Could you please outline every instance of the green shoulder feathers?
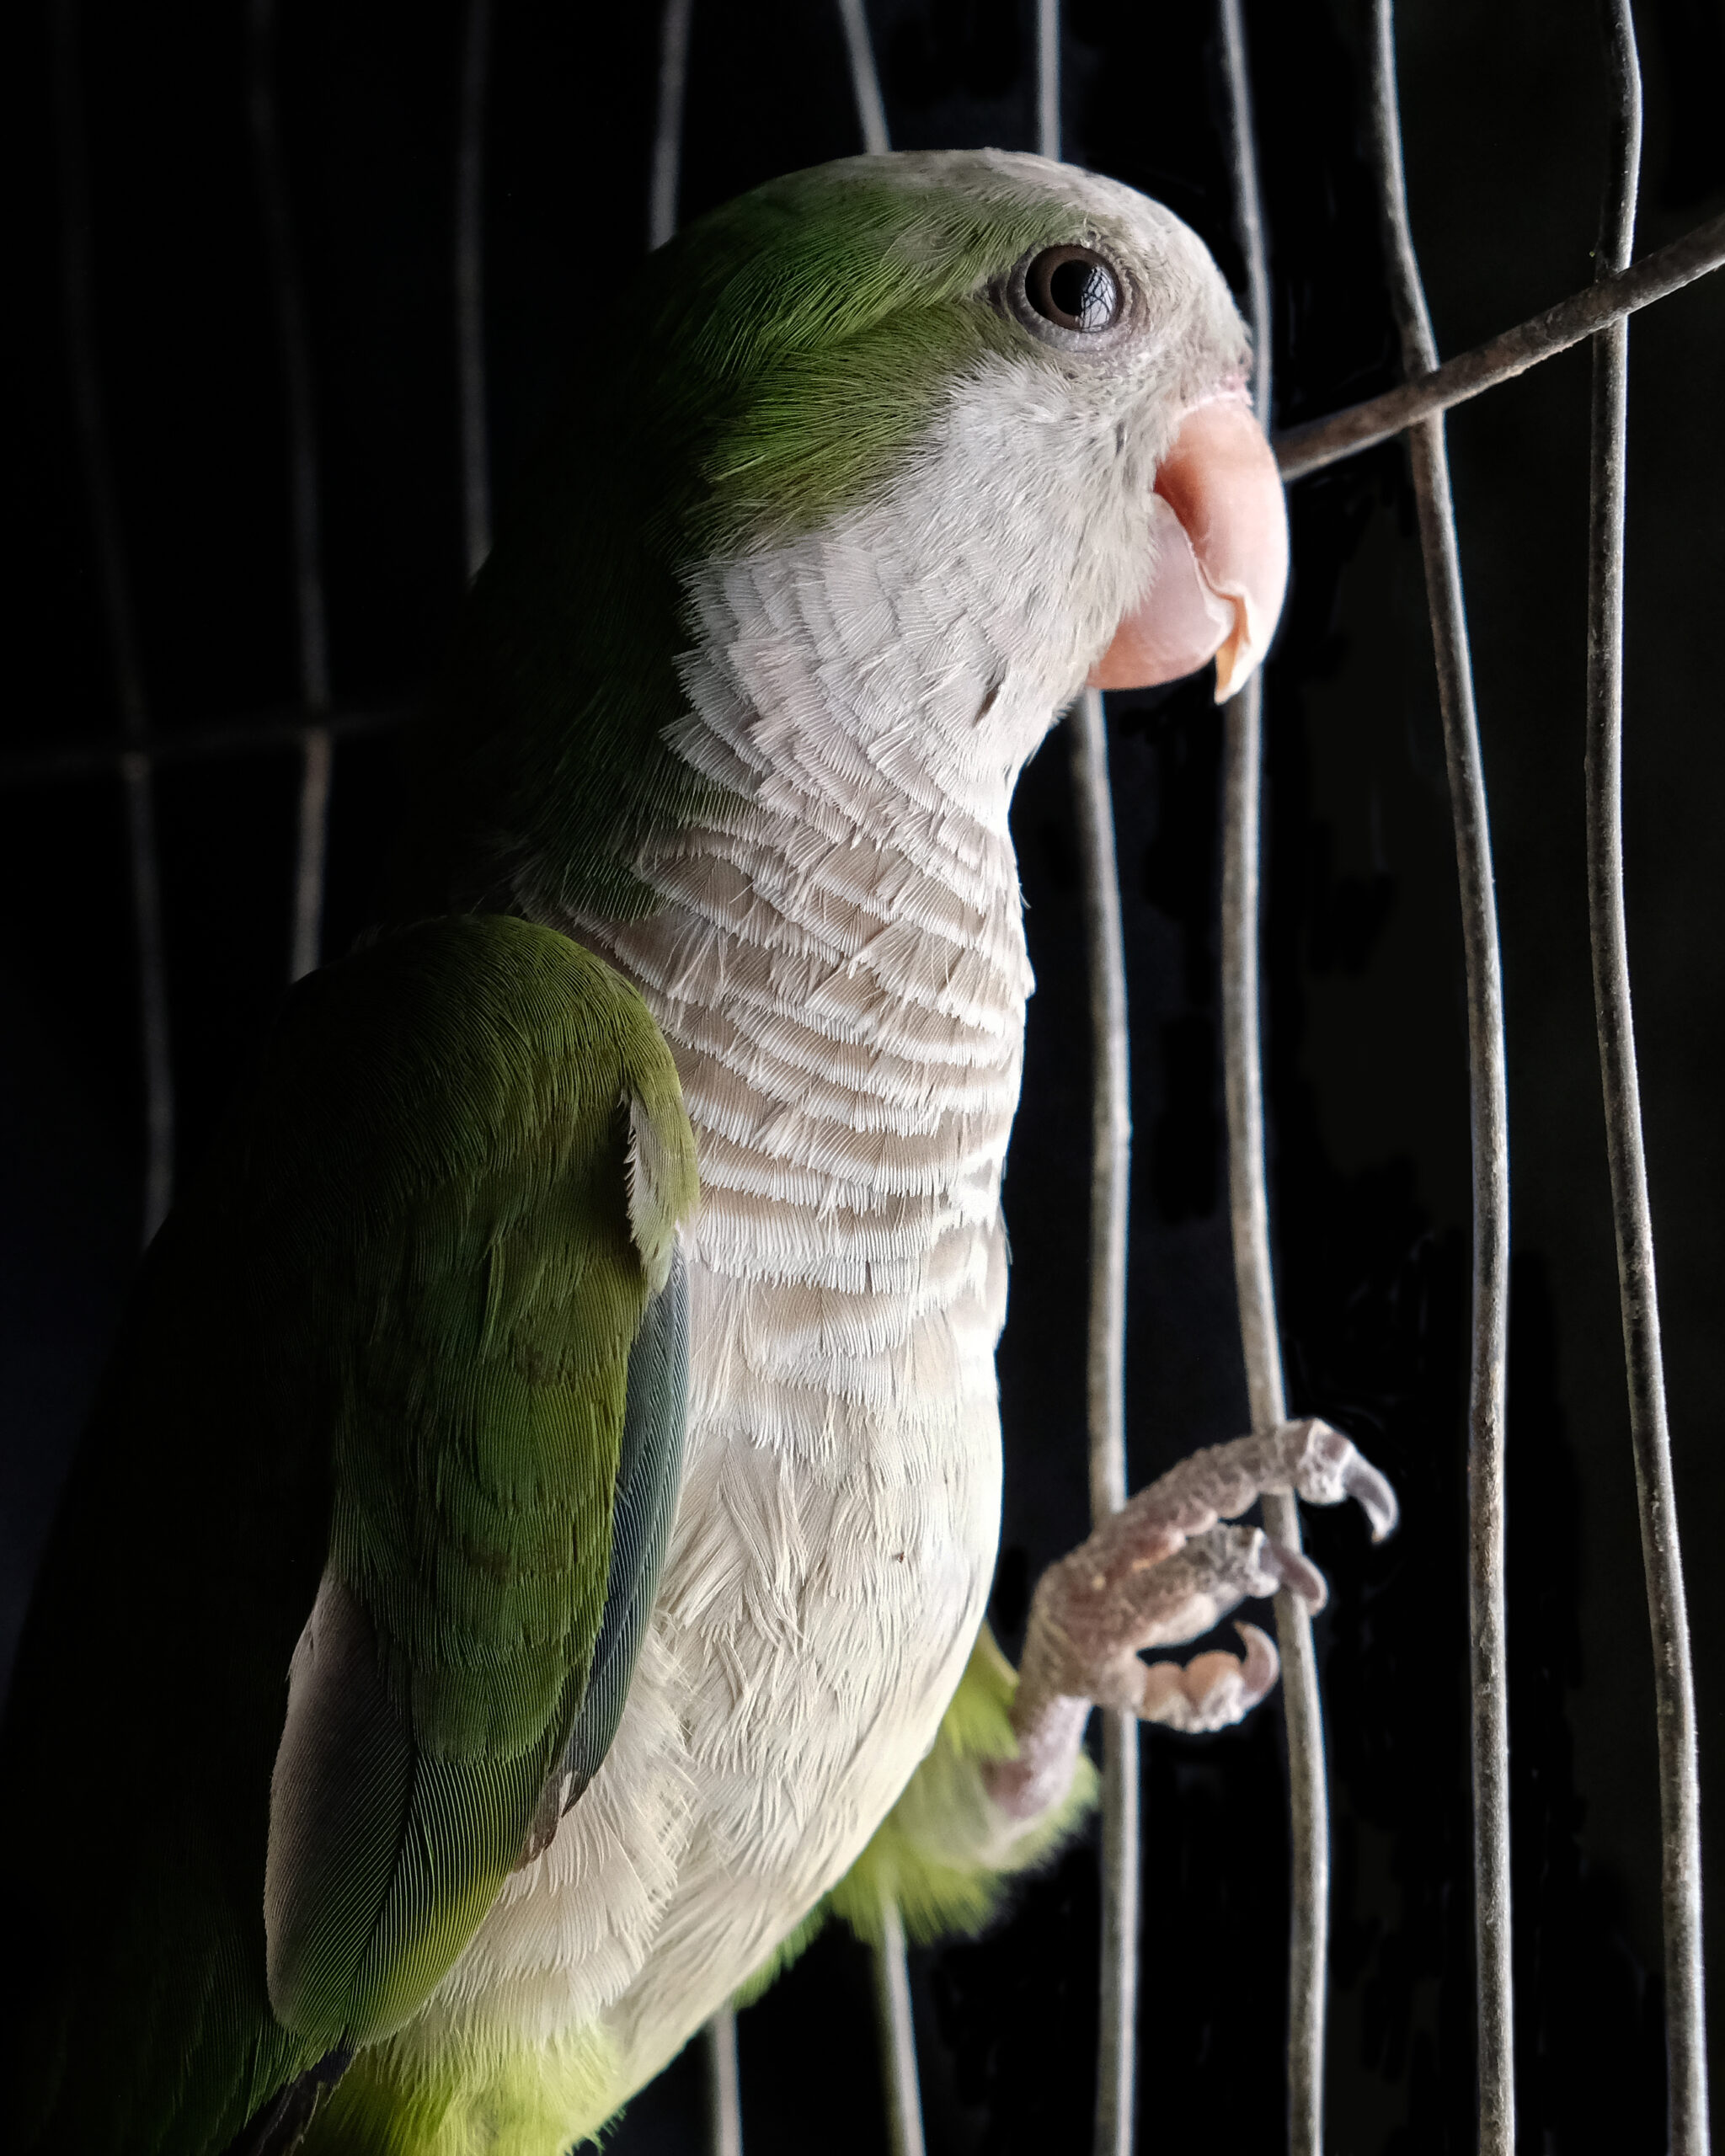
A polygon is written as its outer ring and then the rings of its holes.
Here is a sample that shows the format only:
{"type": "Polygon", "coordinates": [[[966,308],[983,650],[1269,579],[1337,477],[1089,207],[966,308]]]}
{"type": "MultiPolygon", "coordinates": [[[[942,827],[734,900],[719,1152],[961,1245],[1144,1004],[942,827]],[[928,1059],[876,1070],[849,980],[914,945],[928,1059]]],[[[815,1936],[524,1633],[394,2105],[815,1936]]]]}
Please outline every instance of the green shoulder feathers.
{"type": "Polygon", "coordinates": [[[216,2153],[255,2108],[322,2058],[398,2026],[443,1974],[507,1875],[584,1786],[611,1739],[658,1572],[680,1463],[686,1351],[675,1227],[696,1199],[694,1148],[670,1054],[638,995],[605,965],[552,931],[500,916],[431,921],[398,932],[295,990],[247,1098],[150,1253],[62,1511],[24,1647],[5,1734],[0,1889],[22,1994],[5,2020],[11,2148],[216,2153]]]}

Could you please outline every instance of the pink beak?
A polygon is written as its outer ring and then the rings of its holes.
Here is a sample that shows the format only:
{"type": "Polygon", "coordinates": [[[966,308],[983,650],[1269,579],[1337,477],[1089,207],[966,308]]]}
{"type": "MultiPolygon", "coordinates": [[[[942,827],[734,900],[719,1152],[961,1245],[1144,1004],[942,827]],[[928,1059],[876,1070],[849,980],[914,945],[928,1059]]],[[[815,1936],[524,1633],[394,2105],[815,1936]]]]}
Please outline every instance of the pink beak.
{"type": "Polygon", "coordinates": [[[1216,702],[1234,695],[1263,656],[1281,610],[1289,569],[1289,541],[1284,491],[1273,451],[1243,397],[1230,393],[1199,405],[1188,413],[1158,472],[1151,504],[1156,553],[1148,587],[1124,618],[1089,677],[1090,685],[1103,689],[1147,686],[1178,679],[1216,659],[1216,702]]]}

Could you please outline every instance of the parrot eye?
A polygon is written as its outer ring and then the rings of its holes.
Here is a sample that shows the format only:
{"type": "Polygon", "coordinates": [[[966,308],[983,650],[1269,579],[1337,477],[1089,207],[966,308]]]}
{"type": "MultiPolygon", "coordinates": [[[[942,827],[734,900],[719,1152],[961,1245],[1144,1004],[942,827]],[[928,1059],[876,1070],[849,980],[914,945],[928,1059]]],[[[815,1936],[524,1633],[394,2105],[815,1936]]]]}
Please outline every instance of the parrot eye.
{"type": "Polygon", "coordinates": [[[1065,244],[1044,249],[1022,265],[1012,279],[1010,296],[1015,311],[1026,326],[1045,336],[1049,327],[1069,337],[1094,337],[1117,326],[1125,310],[1120,275],[1110,263],[1090,248],[1065,244]]]}
{"type": "Polygon", "coordinates": [[[1031,264],[1026,279],[1027,296],[1039,313],[1060,328],[1093,334],[1111,325],[1119,313],[1119,288],[1111,268],[1097,256],[1080,248],[1060,248],[1047,250],[1031,264]]]}

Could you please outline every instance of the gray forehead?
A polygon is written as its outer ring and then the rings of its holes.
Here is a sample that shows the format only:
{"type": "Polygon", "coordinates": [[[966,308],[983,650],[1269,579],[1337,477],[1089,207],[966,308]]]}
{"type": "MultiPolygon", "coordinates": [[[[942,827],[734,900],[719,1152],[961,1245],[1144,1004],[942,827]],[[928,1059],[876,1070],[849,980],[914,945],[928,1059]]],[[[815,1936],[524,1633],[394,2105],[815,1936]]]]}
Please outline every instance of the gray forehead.
{"type": "Polygon", "coordinates": [[[1203,241],[1168,208],[1117,180],[1028,153],[981,150],[893,153],[843,161],[854,168],[879,174],[884,169],[908,190],[937,189],[1007,211],[1033,195],[1071,205],[1077,230],[1089,229],[1098,243],[1140,270],[1160,330],[1210,350],[1237,353],[1243,349],[1243,328],[1226,285],[1203,241]]]}
{"type": "Polygon", "coordinates": [[[1149,263],[1175,269],[1198,281],[1222,285],[1212,258],[1195,233],[1168,208],[1117,180],[1029,153],[988,150],[901,152],[842,161],[854,168],[878,173],[884,168],[906,188],[937,188],[1004,207],[1034,193],[1069,205],[1078,216],[1149,263]]]}

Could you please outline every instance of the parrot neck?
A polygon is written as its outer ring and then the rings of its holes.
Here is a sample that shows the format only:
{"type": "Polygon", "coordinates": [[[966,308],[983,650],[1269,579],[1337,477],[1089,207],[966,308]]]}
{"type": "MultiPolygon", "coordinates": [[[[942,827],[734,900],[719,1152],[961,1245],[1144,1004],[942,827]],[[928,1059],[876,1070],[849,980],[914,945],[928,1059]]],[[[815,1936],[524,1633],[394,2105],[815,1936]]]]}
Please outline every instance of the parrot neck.
{"type": "MultiPolygon", "coordinates": [[[[750,1299],[750,1344],[714,1396],[715,1415],[748,1414],[794,1447],[832,1444],[831,1400],[939,1386],[987,1406],[979,1441],[996,1444],[992,1350],[1005,1299],[999,1185],[1020,1079],[1025,998],[1032,989],[1007,814],[1018,762],[1049,725],[1049,685],[987,637],[959,578],[939,575],[863,520],[701,573],[690,590],[700,646],[680,670],[689,712],[668,738],[676,756],[713,787],[708,812],[639,843],[630,864],[654,904],[633,919],[574,910],[547,916],[608,957],[639,986],[674,1051],[699,1145],[702,1203],[690,1249],[694,1296],[750,1299]]],[[[895,1444],[891,1414],[852,1433],[859,1447],[895,1444]]]]}
{"type": "MultiPolygon", "coordinates": [[[[1019,765],[1047,731],[1057,687],[1038,651],[1070,670],[1063,638],[1042,637],[1030,606],[1011,617],[1021,643],[1001,636],[990,594],[1002,565],[959,552],[932,526],[934,504],[895,499],[782,545],[707,566],[686,586],[697,647],[678,666],[686,708],[665,744],[708,798],[702,811],[638,843],[628,865],[653,904],[632,918],[579,905],[561,913],[562,926],[605,951],[641,988],[676,1054],[700,1143],[708,1218],[718,1188],[778,1203],[792,1198],[857,1222],[889,1209],[901,1243],[916,1211],[935,1241],[953,1211],[991,1225],[1018,1080],[1025,999],[1032,988],[1007,814],[1019,765]]],[[[954,475],[929,473],[929,492],[950,498],[954,475]]]]}

